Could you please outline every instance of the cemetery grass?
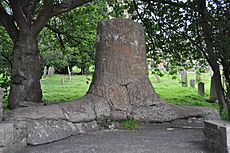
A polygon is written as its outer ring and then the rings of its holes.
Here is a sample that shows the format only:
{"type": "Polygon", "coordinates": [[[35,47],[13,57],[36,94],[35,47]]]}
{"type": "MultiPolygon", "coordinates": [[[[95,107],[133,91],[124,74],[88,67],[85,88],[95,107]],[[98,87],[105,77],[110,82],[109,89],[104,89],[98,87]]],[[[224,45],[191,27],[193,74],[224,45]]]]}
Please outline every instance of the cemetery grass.
{"type": "MultiPolygon", "coordinates": [[[[215,104],[207,102],[209,98],[210,76],[206,75],[202,75],[202,80],[205,84],[205,96],[199,96],[197,92],[197,83],[195,88],[187,87],[182,87],[180,82],[180,78],[172,79],[172,76],[166,75],[160,78],[160,83],[155,79],[154,75],[150,75],[150,79],[157,94],[164,100],[170,103],[178,105],[201,106],[214,108],[218,110],[218,105],[216,102],[215,104]]],[[[60,102],[67,102],[75,100],[85,95],[89,87],[89,84],[86,84],[86,80],[92,76],[78,75],[73,75],[70,82],[67,75],[59,75],[55,74],[54,76],[42,78],[41,82],[43,93],[43,100],[45,103],[60,102]],[[64,84],[61,84],[61,79],[65,79],[64,84]]],[[[194,74],[188,74],[188,80],[195,78],[194,74]]]]}

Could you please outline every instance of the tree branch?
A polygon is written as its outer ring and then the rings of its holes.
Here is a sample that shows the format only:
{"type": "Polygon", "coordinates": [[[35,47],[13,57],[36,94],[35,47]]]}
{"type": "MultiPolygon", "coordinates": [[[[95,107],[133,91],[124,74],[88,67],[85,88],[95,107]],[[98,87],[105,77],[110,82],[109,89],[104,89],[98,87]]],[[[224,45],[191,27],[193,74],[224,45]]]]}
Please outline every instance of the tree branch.
{"type": "Polygon", "coordinates": [[[79,37],[73,36],[65,32],[58,30],[60,29],[55,28],[50,25],[46,24],[45,27],[57,34],[59,35],[63,35],[66,36],[66,37],[71,39],[78,43],[81,43],[82,39],[83,40],[87,43],[88,43],[87,39],[86,39],[83,37],[79,37]]]}
{"type": "MultiPolygon", "coordinates": [[[[139,18],[141,20],[145,27],[149,27],[147,25],[141,16],[141,14],[139,13],[137,4],[135,0],[133,0],[133,2],[135,10],[136,11],[139,18]]],[[[154,41],[152,37],[151,38],[151,34],[148,29],[149,28],[146,28],[147,34],[150,40],[152,45],[154,46],[154,41]]],[[[154,47],[153,48],[154,50],[154,47]]]]}
{"type": "Polygon", "coordinates": [[[34,28],[34,33],[37,34],[41,31],[44,26],[48,21],[51,17],[52,9],[54,0],[45,0],[44,3],[43,7],[40,13],[32,25],[33,30],[34,28]]]}
{"type": "Polygon", "coordinates": [[[11,5],[13,11],[13,15],[15,18],[17,22],[18,28],[19,26],[20,31],[25,32],[25,31],[29,24],[28,20],[27,20],[26,16],[23,11],[21,4],[22,1],[18,0],[9,0],[9,4],[11,5]]]}
{"type": "Polygon", "coordinates": [[[63,2],[59,4],[55,4],[53,7],[53,10],[51,16],[55,16],[68,11],[72,9],[87,3],[91,1],[92,0],[70,0],[67,2],[63,2]]]}
{"type": "Polygon", "coordinates": [[[16,41],[18,37],[19,32],[15,24],[14,23],[13,17],[8,14],[7,13],[1,3],[0,4],[0,23],[7,31],[10,36],[10,38],[11,38],[13,42],[17,42],[16,41]]]}
{"type": "Polygon", "coordinates": [[[45,0],[44,6],[43,7],[40,13],[35,21],[32,26],[33,26],[35,34],[38,34],[46,24],[51,17],[55,16],[68,11],[75,8],[76,7],[80,6],[92,0],[69,0],[69,1],[56,4],[52,4],[54,3],[54,0],[45,0]]]}
{"type": "Polygon", "coordinates": [[[153,0],[153,2],[157,2],[161,4],[166,4],[179,7],[184,8],[191,7],[193,3],[189,0],[186,2],[180,2],[176,1],[178,2],[174,2],[171,0],[153,0]]]}

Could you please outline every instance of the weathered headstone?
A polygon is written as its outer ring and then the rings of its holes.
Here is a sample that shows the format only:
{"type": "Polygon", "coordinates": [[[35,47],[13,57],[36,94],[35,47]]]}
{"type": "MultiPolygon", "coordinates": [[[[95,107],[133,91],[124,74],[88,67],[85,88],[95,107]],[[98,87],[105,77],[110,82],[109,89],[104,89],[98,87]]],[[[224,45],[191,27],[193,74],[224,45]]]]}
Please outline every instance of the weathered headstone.
{"type": "Polygon", "coordinates": [[[204,83],[203,82],[199,82],[198,85],[198,94],[203,96],[205,92],[204,91],[204,83]]]}
{"type": "Polygon", "coordinates": [[[51,67],[48,67],[48,71],[47,75],[50,76],[51,76],[51,67]]]}
{"type": "Polygon", "coordinates": [[[201,74],[200,73],[196,73],[196,82],[200,82],[201,80],[201,74]]]}
{"type": "Polygon", "coordinates": [[[47,66],[44,66],[43,75],[43,77],[46,77],[47,73],[48,69],[47,71],[47,66]]]}
{"type": "Polygon", "coordinates": [[[190,87],[195,88],[195,80],[193,79],[191,80],[190,81],[190,87]]]}
{"type": "Polygon", "coordinates": [[[160,83],[160,77],[156,74],[154,74],[154,75],[156,79],[157,83],[160,83]]]}
{"type": "Polygon", "coordinates": [[[72,79],[70,67],[68,65],[67,70],[68,68],[68,78],[70,82],[72,79]]]}
{"type": "Polygon", "coordinates": [[[212,76],[211,79],[210,92],[210,101],[212,102],[216,102],[218,99],[216,91],[215,84],[214,76],[212,76]]]}
{"type": "Polygon", "coordinates": [[[188,86],[187,79],[187,71],[181,71],[181,77],[182,87],[187,87],[188,86]]]}
{"type": "Polygon", "coordinates": [[[61,78],[61,85],[64,85],[65,81],[65,79],[63,78],[61,78]]]}
{"type": "Polygon", "coordinates": [[[49,67],[48,70],[48,76],[52,76],[53,75],[55,71],[54,67],[49,67]]]}
{"type": "Polygon", "coordinates": [[[3,103],[2,105],[3,97],[3,91],[0,87],[0,123],[2,121],[3,117],[3,103]]]}

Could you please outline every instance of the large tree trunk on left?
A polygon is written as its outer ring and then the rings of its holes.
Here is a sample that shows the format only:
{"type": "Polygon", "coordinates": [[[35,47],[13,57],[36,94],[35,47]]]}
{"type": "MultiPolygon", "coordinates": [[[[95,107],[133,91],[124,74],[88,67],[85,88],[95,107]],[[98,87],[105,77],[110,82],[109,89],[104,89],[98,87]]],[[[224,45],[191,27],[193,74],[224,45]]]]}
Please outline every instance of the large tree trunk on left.
{"type": "Polygon", "coordinates": [[[21,34],[17,40],[14,45],[14,53],[12,70],[11,75],[12,79],[12,83],[10,91],[9,100],[9,105],[10,109],[13,109],[17,107],[20,101],[21,102],[27,101],[30,102],[42,102],[42,93],[40,84],[40,80],[42,75],[40,59],[36,36],[37,35],[27,34],[21,35],[23,34],[21,34]]]}

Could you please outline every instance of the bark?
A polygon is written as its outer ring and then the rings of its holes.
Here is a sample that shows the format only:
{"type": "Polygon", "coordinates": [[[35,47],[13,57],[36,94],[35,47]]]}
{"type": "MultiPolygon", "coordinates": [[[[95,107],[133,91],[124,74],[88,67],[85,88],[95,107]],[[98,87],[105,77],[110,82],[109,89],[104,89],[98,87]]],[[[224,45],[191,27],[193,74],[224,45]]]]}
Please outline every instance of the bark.
{"type": "Polygon", "coordinates": [[[224,69],[223,68],[225,78],[226,80],[226,89],[227,87],[226,91],[227,90],[226,96],[226,100],[228,113],[228,118],[230,121],[230,65],[227,63],[225,63],[223,67],[224,69]]]}
{"type": "Polygon", "coordinates": [[[137,106],[143,105],[146,106],[153,105],[160,102],[159,98],[155,92],[149,80],[148,76],[148,72],[146,60],[146,49],[144,37],[144,31],[143,27],[130,20],[111,20],[104,22],[100,22],[98,25],[98,32],[96,46],[96,61],[95,70],[92,82],[88,93],[102,97],[110,101],[115,110],[122,110],[128,112],[130,108],[129,104],[137,106]]]}
{"type": "Polygon", "coordinates": [[[12,83],[10,91],[9,100],[9,105],[10,109],[14,109],[18,106],[19,102],[29,101],[30,102],[42,102],[42,93],[40,84],[40,80],[42,75],[42,70],[40,61],[39,52],[37,44],[36,35],[26,34],[28,35],[20,35],[14,46],[13,64],[12,69],[11,75],[12,79],[12,83]]]}

